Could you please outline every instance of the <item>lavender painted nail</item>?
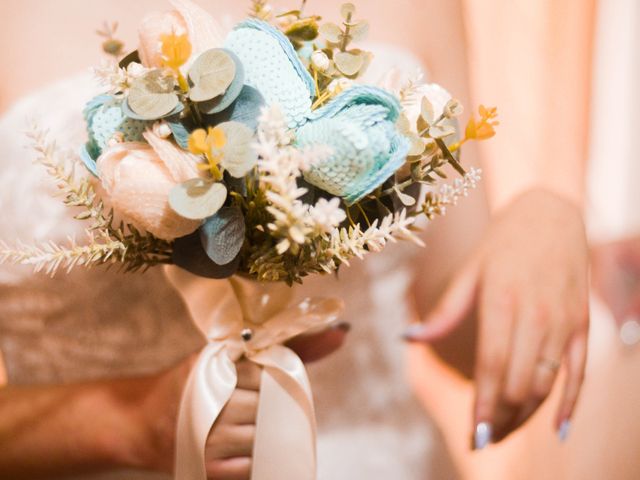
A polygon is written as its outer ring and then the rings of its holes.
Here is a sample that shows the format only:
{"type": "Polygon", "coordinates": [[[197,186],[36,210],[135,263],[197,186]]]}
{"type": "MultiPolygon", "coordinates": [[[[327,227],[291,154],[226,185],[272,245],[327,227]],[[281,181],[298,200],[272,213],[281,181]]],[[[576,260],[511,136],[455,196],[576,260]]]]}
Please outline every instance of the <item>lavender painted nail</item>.
{"type": "Polygon", "coordinates": [[[491,442],[493,433],[492,426],[489,422],[481,422],[476,425],[474,436],[474,445],[476,450],[481,450],[488,446],[491,442]]]}
{"type": "Polygon", "coordinates": [[[565,442],[570,432],[571,423],[570,420],[566,419],[560,425],[558,429],[558,436],[561,442],[565,442]]]}

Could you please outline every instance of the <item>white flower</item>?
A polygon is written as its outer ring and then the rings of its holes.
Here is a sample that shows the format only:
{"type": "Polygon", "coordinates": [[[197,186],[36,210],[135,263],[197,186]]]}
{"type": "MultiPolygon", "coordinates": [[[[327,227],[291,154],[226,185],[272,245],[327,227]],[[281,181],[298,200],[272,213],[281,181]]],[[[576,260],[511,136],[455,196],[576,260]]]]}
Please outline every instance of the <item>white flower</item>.
{"type": "Polygon", "coordinates": [[[126,72],[130,79],[134,79],[142,77],[151,70],[145,67],[141,64],[136,62],[131,62],[127,67],[126,72]]]}
{"type": "Polygon", "coordinates": [[[451,94],[436,83],[428,84],[417,85],[413,87],[410,94],[403,103],[403,110],[411,126],[415,126],[421,113],[422,98],[427,98],[433,107],[434,118],[438,118],[445,113],[445,108],[452,99],[451,94]]]}
{"type": "Polygon", "coordinates": [[[352,86],[354,82],[352,80],[345,78],[339,78],[333,80],[327,87],[327,91],[328,91],[334,96],[335,96],[352,86]]]}
{"type": "Polygon", "coordinates": [[[311,56],[311,63],[316,70],[320,72],[324,72],[328,70],[331,65],[331,62],[329,58],[326,53],[320,50],[316,50],[311,56]]]}
{"type": "Polygon", "coordinates": [[[339,226],[346,218],[346,213],[340,207],[340,199],[336,197],[329,200],[322,198],[312,207],[311,207],[309,212],[311,217],[320,231],[324,233],[330,233],[335,228],[339,226]]]}

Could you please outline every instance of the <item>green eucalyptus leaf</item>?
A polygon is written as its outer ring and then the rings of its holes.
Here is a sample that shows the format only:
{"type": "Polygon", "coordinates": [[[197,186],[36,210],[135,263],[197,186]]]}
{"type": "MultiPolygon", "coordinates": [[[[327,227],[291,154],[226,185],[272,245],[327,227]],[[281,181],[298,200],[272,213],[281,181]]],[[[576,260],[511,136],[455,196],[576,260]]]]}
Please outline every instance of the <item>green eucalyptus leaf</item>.
{"type": "Polygon", "coordinates": [[[302,13],[300,10],[290,10],[288,11],[287,11],[277,15],[276,18],[282,18],[290,16],[300,17],[302,13]]]}
{"type": "Polygon", "coordinates": [[[409,207],[413,206],[416,204],[416,200],[414,197],[403,192],[400,189],[396,188],[394,190],[398,198],[403,205],[409,207]]]}
{"type": "Polygon", "coordinates": [[[410,149],[407,156],[421,156],[425,152],[426,146],[424,140],[416,134],[412,133],[408,133],[410,134],[405,134],[410,141],[410,149]]]}
{"type": "Polygon", "coordinates": [[[338,43],[341,41],[343,33],[342,29],[337,25],[333,23],[326,23],[321,26],[319,31],[321,35],[325,37],[329,42],[334,43],[338,43]]]}
{"type": "Polygon", "coordinates": [[[341,13],[342,17],[346,20],[348,20],[353,17],[356,11],[356,6],[352,3],[346,3],[341,6],[341,13]]]}
{"type": "Polygon", "coordinates": [[[228,89],[236,76],[236,63],[228,51],[219,48],[207,50],[199,56],[190,68],[188,76],[193,85],[189,93],[190,99],[195,102],[205,102],[221,95],[228,89]]]}
{"type": "Polygon", "coordinates": [[[152,120],[156,120],[177,115],[184,110],[184,106],[182,103],[178,103],[174,109],[170,112],[165,115],[156,118],[150,119],[137,114],[129,107],[128,101],[124,101],[121,105],[122,114],[132,119],[148,121],[152,120]]]}
{"type": "Polygon", "coordinates": [[[244,88],[245,74],[243,64],[236,54],[228,50],[223,51],[228,54],[235,64],[235,75],[231,83],[226,90],[223,95],[204,102],[198,103],[198,109],[203,113],[207,115],[215,114],[226,110],[238,97],[244,88]]]}
{"type": "Polygon", "coordinates": [[[421,114],[418,118],[417,123],[417,130],[418,132],[422,132],[428,129],[430,125],[428,124],[427,123],[422,116],[421,114]]]}
{"type": "Polygon", "coordinates": [[[306,18],[297,21],[292,24],[286,29],[285,34],[291,39],[302,42],[315,40],[318,36],[319,32],[319,27],[315,18],[306,18]]]}
{"type": "Polygon", "coordinates": [[[142,120],[154,120],[172,113],[180,103],[179,97],[175,92],[176,82],[173,77],[165,75],[162,70],[156,69],[149,72],[134,81],[130,89],[127,101],[127,107],[142,120]]]}
{"type": "Polygon", "coordinates": [[[213,215],[223,206],[227,196],[227,189],[223,184],[214,182],[213,180],[201,178],[195,178],[175,186],[169,194],[169,204],[174,211],[179,215],[185,218],[193,220],[202,220],[213,215]]]}
{"type": "Polygon", "coordinates": [[[255,166],[257,159],[257,155],[251,146],[253,141],[253,130],[242,123],[232,121],[219,124],[218,128],[222,129],[226,138],[226,142],[223,148],[223,157],[221,161],[222,167],[226,170],[234,177],[238,178],[242,177],[255,166]]]}
{"type": "Polygon", "coordinates": [[[349,33],[352,40],[356,42],[364,40],[367,36],[371,27],[367,21],[361,21],[350,28],[349,33]]]}
{"type": "Polygon", "coordinates": [[[179,146],[185,150],[188,150],[188,139],[190,134],[190,130],[188,129],[185,121],[180,119],[179,116],[176,116],[171,118],[167,118],[166,122],[172,132],[174,139],[179,146]]]}
{"type": "Polygon", "coordinates": [[[439,139],[452,135],[456,133],[455,127],[448,125],[439,125],[433,126],[429,129],[429,134],[432,138],[439,139]]]}
{"type": "Polygon", "coordinates": [[[334,61],[337,68],[346,76],[352,76],[357,74],[363,66],[365,62],[365,57],[362,53],[344,52],[337,52],[335,55],[334,61]]]}
{"type": "Polygon", "coordinates": [[[214,115],[205,115],[204,120],[205,126],[214,126],[227,121],[234,121],[243,123],[254,131],[257,129],[258,121],[262,108],[266,103],[263,97],[258,90],[245,84],[240,94],[233,104],[224,110],[214,115]]]}
{"type": "Polygon", "coordinates": [[[432,126],[435,121],[435,117],[434,108],[432,104],[427,97],[423,97],[421,104],[421,118],[425,121],[427,125],[432,126]]]}
{"type": "Polygon", "coordinates": [[[188,236],[176,239],[173,245],[172,254],[172,260],[174,264],[196,275],[207,278],[218,279],[228,278],[237,272],[240,262],[240,255],[225,265],[219,265],[212,261],[204,250],[200,236],[200,232],[196,231],[188,236]]]}
{"type": "Polygon", "coordinates": [[[245,240],[245,223],[243,214],[240,208],[236,207],[224,207],[202,225],[200,229],[200,237],[202,246],[210,259],[215,263],[219,265],[225,265],[233,261],[240,252],[245,240]]]}

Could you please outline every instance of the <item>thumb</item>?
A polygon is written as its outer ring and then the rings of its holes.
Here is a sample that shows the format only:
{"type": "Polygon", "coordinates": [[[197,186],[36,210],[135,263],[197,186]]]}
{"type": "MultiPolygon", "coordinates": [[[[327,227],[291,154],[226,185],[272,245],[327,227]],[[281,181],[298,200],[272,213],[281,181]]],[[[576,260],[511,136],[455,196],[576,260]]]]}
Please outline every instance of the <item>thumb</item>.
{"type": "Polygon", "coordinates": [[[475,303],[477,287],[478,269],[477,262],[473,261],[456,275],[432,311],[426,317],[424,322],[411,325],[404,331],[404,338],[409,341],[428,342],[443,338],[457,328],[470,313],[475,303]]]}

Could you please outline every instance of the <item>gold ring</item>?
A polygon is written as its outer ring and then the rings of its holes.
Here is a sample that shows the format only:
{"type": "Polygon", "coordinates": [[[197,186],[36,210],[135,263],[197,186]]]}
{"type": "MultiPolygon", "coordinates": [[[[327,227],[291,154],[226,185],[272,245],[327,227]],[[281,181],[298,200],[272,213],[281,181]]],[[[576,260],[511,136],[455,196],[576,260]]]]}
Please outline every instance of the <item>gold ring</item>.
{"type": "Polygon", "coordinates": [[[541,358],[539,361],[539,366],[547,368],[553,371],[553,372],[557,372],[560,368],[561,367],[561,363],[559,361],[547,358],[541,358]]]}

